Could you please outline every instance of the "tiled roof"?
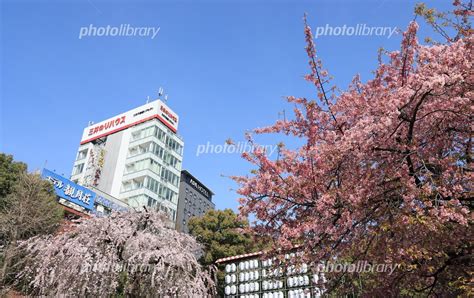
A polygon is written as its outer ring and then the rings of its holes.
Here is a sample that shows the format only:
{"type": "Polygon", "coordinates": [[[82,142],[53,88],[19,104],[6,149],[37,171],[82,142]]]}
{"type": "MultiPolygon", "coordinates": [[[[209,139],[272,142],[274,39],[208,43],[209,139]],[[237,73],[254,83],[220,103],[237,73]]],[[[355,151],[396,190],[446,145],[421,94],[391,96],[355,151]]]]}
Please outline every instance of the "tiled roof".
{"type": "Polygon", "coordinates": [[[246,258],[254,256],[256,256],[260,255],[264,253],[263,251],[258,251],[260,252],[257,252],[245,254],[230,257],[222,258],[217,260],[216,263],[224,263],[230,261],[246,258]]]}

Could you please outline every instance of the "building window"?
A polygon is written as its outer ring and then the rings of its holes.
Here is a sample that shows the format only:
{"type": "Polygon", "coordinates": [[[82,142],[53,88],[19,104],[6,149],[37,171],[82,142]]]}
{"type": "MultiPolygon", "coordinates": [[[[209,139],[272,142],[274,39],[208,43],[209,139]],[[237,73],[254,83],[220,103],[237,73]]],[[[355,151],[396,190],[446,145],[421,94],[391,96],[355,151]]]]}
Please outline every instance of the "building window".
{"type": "Polygon", "coordinates": [[[150,197],[148,197],[147,207],[148,205],[148,207],[152,207],[152,208],[156,206],[157,201],[150,197]]]}
{"type": "Polygon", "coordinates": [[[134,141],[145,138],[149,136],[155,135],[156,126],[152,126],[133,132],[132,135],[132,141],[134,141]]]}
{"type": "Polygon", "coordinates": [[[79,151],[77,155],[76,161],[78,161],[86,158],[88,150],[89,149],[86,149],[79,151]]]}
{"type": "Polygon", "coordinates": [[[147,169],[149,169],[154,172],[158,175],[160,172],[161,167],[157,161],[150,159],[145,159],[143,160],[142,160],[130,163],[125,166],[125,174],[128,174],[133,173],[147,169]]]}
{"type": "Polygon", "coordinates": [[[168,148],[174,151],[181,156],[182,156],[182,152],[183,146],[179,144],[176,140],[175,140],[170,136],[168,135],[167,134],[165,143],[167,147],[168,148]]]}
{"type": "Polygon", "coordinates": [[[126,181],[124,181],[122,185],[122,192],[130,191],[133,190],[138,189],[143,187],[144,183],[144,177],[141,177],[133,179],[126,181]]]}
{"type": "Polygon", "coordinates": [[[82,173],[83,172],[84,164],[85,163],[83,163],[76,165],[74,168],[73,175],[77,175],[82,173]]]}

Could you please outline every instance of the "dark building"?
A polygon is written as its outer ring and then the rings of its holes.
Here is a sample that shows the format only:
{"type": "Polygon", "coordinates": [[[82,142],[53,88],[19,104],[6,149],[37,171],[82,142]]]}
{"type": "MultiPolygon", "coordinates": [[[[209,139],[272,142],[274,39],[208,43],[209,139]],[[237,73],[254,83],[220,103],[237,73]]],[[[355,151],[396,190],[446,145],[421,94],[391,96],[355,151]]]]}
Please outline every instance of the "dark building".
{"type": "Polygon", "coordinates": [[[182,170],[181,173],[178,202],[177,213],[176,228],[178,231],[188,233],[188,223],[189,219],[195,216],[201,216],[209,210],[215,208],[215,205],[212,201],[213,192],[186,170],[182,170]]]}

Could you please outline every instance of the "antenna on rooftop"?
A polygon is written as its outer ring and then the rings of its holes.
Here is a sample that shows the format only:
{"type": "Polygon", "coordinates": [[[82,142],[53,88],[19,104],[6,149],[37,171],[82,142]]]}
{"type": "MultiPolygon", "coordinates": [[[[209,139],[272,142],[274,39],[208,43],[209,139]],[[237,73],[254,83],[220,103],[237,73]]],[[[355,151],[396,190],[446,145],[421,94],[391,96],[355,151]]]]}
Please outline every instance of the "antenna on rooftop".
{"type": "Polygon", "coordinates": [[[147,103],[148,105],[150,98],[150,96],[147,96],[146,104],[147,103]]]}
{"type": "Polygon", "coordinates": [[[164,99],[165,104],[166,103],[168,99],[168,94],[165,94],[164,99]]]}
{"type": "Polygon", "coordinates": [[[94,121],[88,121],[88,126],[90,126],[94,124],[94,121]]]}
{"type": "Polygon", "coordinates": [[[163,87],[160,86],[159,90],[158,91],[158,97],[161,97],[163,95],[164,91],[163,87]]]}

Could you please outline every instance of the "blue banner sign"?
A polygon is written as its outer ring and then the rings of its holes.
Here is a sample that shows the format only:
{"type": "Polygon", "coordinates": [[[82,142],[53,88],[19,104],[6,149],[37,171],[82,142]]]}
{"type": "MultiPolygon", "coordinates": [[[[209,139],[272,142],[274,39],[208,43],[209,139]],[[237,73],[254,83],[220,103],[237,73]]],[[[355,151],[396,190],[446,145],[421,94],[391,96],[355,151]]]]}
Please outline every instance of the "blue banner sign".
{"type": "Polygon", "coordinates": [[[124,207],[121,206],[113,202],[102,196],[98,195],[97,195],[96,199],[96,203],[106,207],[110,209],[115,211],[124,212],[128,211],[128,208],[124,207]]]}
{"type": "Polygon", "coordinates": [[[96,197],[96,193],[69,180],[47,169],[43,169],[42,176],[53,183],[56,194],[61,198],[83,207],[89,210],[93,210],[94,206],[94,201],[96,197]]]}

